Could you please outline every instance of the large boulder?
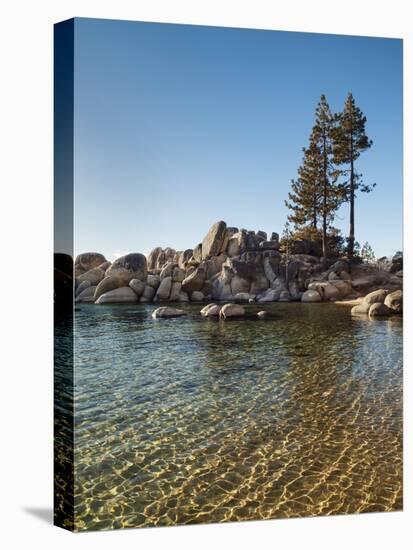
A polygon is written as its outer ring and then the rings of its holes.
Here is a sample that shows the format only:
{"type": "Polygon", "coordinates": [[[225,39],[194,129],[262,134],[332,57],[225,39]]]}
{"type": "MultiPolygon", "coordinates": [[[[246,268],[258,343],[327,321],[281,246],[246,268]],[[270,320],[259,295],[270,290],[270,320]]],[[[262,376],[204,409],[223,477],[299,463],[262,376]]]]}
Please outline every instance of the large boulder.
{"type": "Polygon", "coordinates": [[[182,285],[182,289],[184,292],[188,292],[201,291],[202,288],[206,279],[206,271],[205,266],[201,264],[200,266],[195,269],[192,273],[183,280],[182,285]]]}
{"type": "Polygon", "coordinates": [[[203,293],[200,291],[193,291],[191,294],[191,301],[196,302],[203,302],[205,297],[203,293]]]}
{"type": "Polygon", "coordinates": [[[355,305],[351,310],[351,315],[355,316],[362,315],[367,315],[371,306],[370,304],[362,302],[362,303],[355,305]]]}
{"type": "Polygon", "coordinates": [[[146,282],[146,284],[150,286],[156,290],[159,286],[160,282],[160,275],[148,274],[146,282]]]}
{"type": "Polygon", "coordinates": [[[158,267],[158,259],[160,255],[162,252],[162,248],[160,247],[156,247],[149,253],[147,261],[147,266],[148,270],[153,271],[157,269],[158,267]]]}
{"type": "Polygon", "coordinates": [[[171,302],[179,301],[180,294],[182,289],[182,283],[178,281],[174,281],[176,282],[172,282],[169,299],[171,302]]]}
{"type": "Polygon", "coordinates": [[[259,248],[265,250],[279,250],[280,244],[279,246],[279,242],[275,241],[268,241],[264,240],[259,243],[259,248]]]}
{"type": "Polygon", "coordinates": [[[219,221],[212,226],[209,230],[207,234],[204,238],[202,242],[202,259],[206,259],[220,254],[224,240],[226,236],[226,223],[223,221],[219,221]]]}
{"type": "Polygon", "coordinates": [[[392,314],[392,310],[389,308],[383,303],[379,302],[376,302],[372,304],[371,303],[368,314],[370,318],[381,317],[386,317],[392,314]]]}
{"type": "Polygon", "coordinates": [[[263,261],[263,266],[264,272],[266,277],[269,281],[271,283],[279,276],[280,272],[280,257],[265,257],[263,261]]]}
{"type": "Polygon", "coordinates": [[[212,303],[210,304],[209,304],[203,308],[202,308],[200,312],[201,316],[206,317],[218,317],[222,306],[217,305],[217,304],[212,303]]]}
{"type": "Polygon", "coordinates": [[[96,287],[94,299],[96,302],[100,296],[112,290],[123,287],[128,286],[131,279],[129,274],[121,273],[109,276],[106,276],[96,287]]]}
{"type": "Polygon", "coordinates": [[[76,289],[75,295],[76,297],[82,293],[85,289],[91,286],[90,282],[87,280],[85,280],[79,284],[76,289]]]}
{"type": "Polygon", "coordinates": [[[164,277],[166,278],[162,279],[155,296],[156,301],[161,301],[166,300],[169,298],[171,290],[172,284],[172,277],[164,277]]]}
{"type": "Polygon", "coordinates": [[[90,284],[95,286],[99,284],[101,280],[105,277],[105,271],[99,267],[96,267],[78,276],[77,281],[78,279],[78,283],[81,283],[85,281],[89,281],[90,284]]]}
{"type": "Polygon", "coordinates": [[[193,257],[194,259],[198,264],[202,262],[202,243],[199,243],[193,250],[193,257]]]}
{"type": "Polygon", "coordinates": [[[212,257],[205,262],[207,271],[206,272],[206,278],[211,279],[217,274],[221,271],[223,265],[227,259],[227,254],[221,253],[220,255],[212,257]]]}
{"type": "Polygon", "coordinates": [[[74,266],[75,276],[78,277],[84,273],[96,267],[98,267],[103,263],[107,261],[104,255],[94,252],[89,252],[80,254],[76,257],[74,266]]]}
{"type": "Polygon", "coordinates": [[[138,297],[134,291],[129,286],[125,286],[107,292],[103,294],[97,299],[96,304],[113,303],[135,303],[138,301],[138,297]]]}
{"type": "Polygon", "coordinates": [[[230,285],[231,287],[231,291],[234,296],[239,293],[248,293],[250,288],[250,282],[247,280],[242,278],[238,275],[236,275],[232,277],[230,285]]]}
{"type": "Polygon", "coordinates": [[[134,278],[143,281],[147,280],[147,263],[146,258],[143,254],[137,253],[130,253],[115,260],[106,272],[107,276],[115,275],[130,276],[130,280],[134,278]]]}
{"type": "Polygon", "coordinates": [[[321,301],[321,297],[319,293],[315,290],[307,290],[302,294],[301,299],[302,302],[306,302],[310,303],[315,302],[319,302],[321,301]]]}
{"type": "Polygon", "coordinates": [[[129,285],[138,297],[142,295],[144,291],[145,287],[145,283],[138,279],[132,279],[129,283],[129,285]]]}
{"type": "Polygon", "coordinates": [[[94,297],[96,286],[89,286],[81,292],[79,294],[76,298],[75,301],[77,303],[93,303],[94,301],[94,297]]]}
{"type": "Polygon", "coordinates": [[[386,297],[389,292],[387,289],[379,289],[377,290],[372,292],[366,295],[363,300],[366,303],[371,305],[375,303],[384,303],[384,301],[386,297]]]}
{"type": "Polygon", "coordinates": [[[181,268],[177,266],[177,267],[174,268],[172,272],[172,278],[174,282],[182,282],[185,278],[185,273],[184,269],[181,268]]]}
{"type": "Polygon", "coordinates": [[[155,289],[147,284],[146,284],[142,293],[141,298],[144,297],[148,302],[153,300],[152,299],[154,298],[156,290],[155,292],[155,289]]]}
{"type": "Polygon", "coordinates": [[[161,318],[169,318],[178,317],[186,315],[186,312],[183,310],[171,307],[160,307],[155,310],[154,310],[152,314],[152,318],[156,319],[161,318]]]}
{"type": "Polygon", "coordinates": [[[384,303],[392,312],[397,313],[402,313],[403,309],[403,294],[402,290],[396,290],[396,291],[389,293],[385,298],[384,303]]]}
{"type": "Polygon", "coordinates": [[[219,315],[220,319],[224,320],[231,317],[242,317],[245,315],[245,311],[244,307],[238,304],[225,304],[221,309],[219,315]]]}

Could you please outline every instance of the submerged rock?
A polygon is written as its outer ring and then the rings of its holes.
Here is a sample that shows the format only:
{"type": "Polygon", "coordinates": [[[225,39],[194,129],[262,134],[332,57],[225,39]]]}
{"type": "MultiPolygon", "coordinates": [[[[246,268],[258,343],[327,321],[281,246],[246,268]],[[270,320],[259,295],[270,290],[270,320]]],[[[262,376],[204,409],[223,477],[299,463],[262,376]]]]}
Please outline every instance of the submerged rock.
{"type": "Polygon", "coordinates": [[[175,308],[164,306],[166,307],[160,307],[153,311],[152,316],[152,318],[156,319],[159,318],[169,318],[183,316],[187,313],[183,310],[175,308]]]}

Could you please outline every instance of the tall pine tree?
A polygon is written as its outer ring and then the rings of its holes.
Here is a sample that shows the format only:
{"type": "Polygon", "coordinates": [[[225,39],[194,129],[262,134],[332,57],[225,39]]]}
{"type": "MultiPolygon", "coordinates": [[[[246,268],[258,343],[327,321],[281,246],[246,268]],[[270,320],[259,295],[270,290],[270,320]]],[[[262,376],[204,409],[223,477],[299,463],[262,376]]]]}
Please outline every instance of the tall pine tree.
{"type": "Polygon", "coordinates": [[[308,227],[317,232],[319,219],[321,210],[321,203],[322,197],[320,189],[322,159],[318,148],[312,134],[310,138],[310,144],[308,148],[303,148],[304,157],[301,165],[298,170],[298,174],[297,179],[291,181],[291,190],[288,194],[288,201],[285,201],[286,206],[292,211],[288,217],[288,221],[294,224],[295,228],[300,229],[308,227]]]}
{"type": "Polygon", "coordinates": [[[315,124],[312,130],[309,147],[304,150],[303,162],[298,171],[298,179],[292,181],[292,190],[289,194],[289,201],[285,202],[287,207],[292,211],[288,218],[295,225],[296,229],[301,229],[306,226],[317,230],[317,223],[320,219],[322,226],[322,252],[325,259],[328,254],[328,228],[342,199],[342,187],[337,184],[338,172],[333,162],[333,139],[335,119],[331,112],[325,96],[322,95],[316,109],[315,116],[315,124]]]}
{"type": "Polygon", "coordinates": [[[345,102],[343,112],[336,115],[336,125],[333,134],[334,138],[333,149],[334,160],[337,165],[348,165],[347,169],[341,172],[349,176],[343,185],[346,202],[350,202],[350,216],[348,246],[348,254],[350,257],[354,255],[355,232],[355,205],[356,191],[367,192],[371,191],[375,185],[365,185],[362,181],[362,174],[356,172],[355,167],[355,162],[359,157],[361,153],[371,147],[373,142],[368,137],[365,130],[366,118],[356,104],[353,95],[349,93],[345,102]]]}

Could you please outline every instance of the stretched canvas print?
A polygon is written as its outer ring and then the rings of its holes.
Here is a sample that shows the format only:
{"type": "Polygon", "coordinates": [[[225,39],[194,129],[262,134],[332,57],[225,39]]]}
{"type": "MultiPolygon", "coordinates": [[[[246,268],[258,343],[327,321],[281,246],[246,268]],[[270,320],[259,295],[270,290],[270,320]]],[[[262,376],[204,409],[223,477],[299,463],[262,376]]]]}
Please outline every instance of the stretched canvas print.
{"type": "Polygon", "coordinates": [[[79,531],[394,511],[402,509],[402,308],[403,288],[402,217],[402,40],[396,39],[75,18],[55,25],[55,525],[79,531]]]}

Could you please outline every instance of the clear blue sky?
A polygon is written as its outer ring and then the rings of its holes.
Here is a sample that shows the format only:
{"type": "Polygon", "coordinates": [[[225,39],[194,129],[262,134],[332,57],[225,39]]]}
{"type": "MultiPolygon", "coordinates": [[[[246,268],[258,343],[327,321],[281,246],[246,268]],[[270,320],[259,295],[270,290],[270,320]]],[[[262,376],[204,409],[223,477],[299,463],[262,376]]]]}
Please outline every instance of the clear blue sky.
{"type": "MultiPolygon", "coordinates": [[[[86,19],[75,20],[75,253],[98,250],[109,258],[132,251],[147,253],[155,246],[170,246],[177,249],[191,248],[201,240],[211,224],[220,219],[233,226],[281,232],[287,216],[284,201],[299,164],[313,124],[315,107],[320,95],[325,93],[333,111],[341,109],[349,90],[368,118],[367,130],[375,145],[361,156],[358,165],[366,182],[378,184],[373,193],[359,196],[356,206],[356,239],[361,243],[368,241],[378,255],[390,255],[402,247],[402,40],[373,38],[86,19]]],[[[349,209],[347,205],[340,210],[336,225],[347,234],[349,209]]]]}

